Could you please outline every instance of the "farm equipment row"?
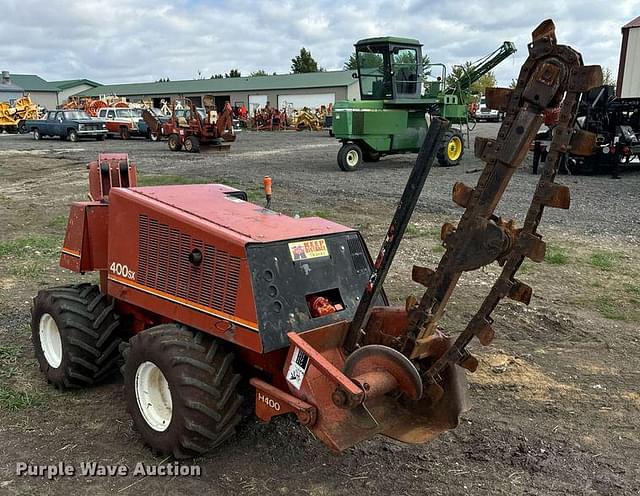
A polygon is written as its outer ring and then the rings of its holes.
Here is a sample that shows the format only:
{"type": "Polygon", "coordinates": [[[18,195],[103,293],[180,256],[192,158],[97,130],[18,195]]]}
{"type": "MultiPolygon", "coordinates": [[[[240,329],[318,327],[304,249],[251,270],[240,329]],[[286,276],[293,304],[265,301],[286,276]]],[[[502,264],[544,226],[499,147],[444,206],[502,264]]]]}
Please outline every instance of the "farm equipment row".
{"type": "Polygon", "coordinates": [[[15,132],[19,131],[22,126],[23,121],[30,119],[37,119],[39,116],[39,112],[37,104],[33,103],[29,95],[24,95],[24,96],[16,100],[13,105],[7,102],[0,102],[0,131],[15,132]]]}
{"type": "MultiPolygon", "coordinates": [[[[440,234],[446,251],[435,269],[413,266],[412,279],[426,287],[421,299],[409,296],[404,307],[390,307],[382,287],[444,137],[448,135],[450,122],[436,116],[424,135],[415,164],[374,263],[360,232],[321,218],[292,218],[248,202],[246,193],[220,184],[137,187],[136,168],[124,154],[102,154],[89,167],[89,200],[72,204],[60,264],[75,272],[99,271],[101,285],[82,284],[41,290],[34,300],[32,315],[33,342],[40,367],[48,381],[60,388],[86,387],[104,379],[122,362],[126,403],[143,440],[155,450],[181,458],[200,456],[232,436],[241,417],[239,385],[245,377],[255,389],[255,413],[264,422],[290,412],[329,448],[339,451],[379,434],[408,443],[424,443],[458,424],[459,414],[468,408],[465,369],[473,372],[479,363],[465,348],[474,336],[485,346],[494,339],[491,312],[504,297],[528,304],[533,290],[514,276],[526,257],[542,263],[546,246],[537,230],[545,207],[567,209],[570,201],[568,188],[554,183],[561,154],[593,147],[595,135],[574,129],[579,94],[601,84],[602,75],[599,66],[584,67],[579,53],[556,42],[554,23],[545,20],[535,31],[515,88],[487,91],[487,105],[505,114],[497,139],[476,138],[475,154],[487,163],[475,187],[455,183],[452,200],[465,210],[457,226],[445,223],[440,234]],[[541,125],[543,112],[560,105],[561,111],[548,158],[521,227],[495,213],[497,205],[541,125]],[[453,289],[463,273],[497,262],[503,269],[476,313],[455,340],[438,327],[453,289]]],[[[201,133],[202,120],[193,105],[189,107],[201,133]]],[[[172,135],[179,134],[180,125],[173,114],[172,135]]]]}

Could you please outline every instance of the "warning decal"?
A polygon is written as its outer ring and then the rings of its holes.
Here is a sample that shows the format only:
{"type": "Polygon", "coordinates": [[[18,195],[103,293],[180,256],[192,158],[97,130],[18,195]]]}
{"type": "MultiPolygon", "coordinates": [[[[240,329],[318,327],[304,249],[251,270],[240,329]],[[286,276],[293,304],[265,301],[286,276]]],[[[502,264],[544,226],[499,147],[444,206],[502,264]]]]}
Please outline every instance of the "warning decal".
{"type": "Polygon", "coordinates": [[[310,240],[288,243],[292,261],[305,260],[329,256],[329,254],[326,243],[324,239],[317,239],[313,240],[310,240]]]}
{"type": "Polygon", "coordinates": [[[296,389],[300,389],[303,380],[308,366],[309,359],[306,353],[296,347],[293,353],[289,369],[286,378],[289,383],[293,385],[296,389]]]}

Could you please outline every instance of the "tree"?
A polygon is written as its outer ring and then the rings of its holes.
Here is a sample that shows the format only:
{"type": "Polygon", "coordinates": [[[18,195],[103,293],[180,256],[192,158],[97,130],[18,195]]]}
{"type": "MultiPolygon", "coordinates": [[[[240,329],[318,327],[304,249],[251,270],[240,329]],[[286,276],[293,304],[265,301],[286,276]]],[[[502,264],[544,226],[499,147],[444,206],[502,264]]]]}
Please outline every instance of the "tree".
{"type": "Polygon", "coordinates": [[[357,57],[355,52],[353,52],[347,61],[345,61],[343,68],[345,70],[357,70],[358,66],[357,65],[357,57]]]}
{"type": "Polygon", "coordinates": [[[517,85],[518,81],[516,79],[512,79],[509,85],[510,90],[511,89],[515,89],[517,85]]]}
{"type": "Polygon", "coordinates": [[[161,78],[155,82],[168,82],[171,80],[168,77],[166,78],[161,78]]]}
{"type": "Polygon", "coordinates": [[[610,68],[608,68],[608,67],[604,69],[603,74],[603,85],[609,85],[616,86],[616,81],[610,68]]]}
{"type": "Polygon", "coordinates": [[[292,73],[300,73],[321,72],[325,69],[320,68],[317,63],[313,58],[310,51],[309,51],[303,46],[300,51],[299,55],[292,59],[291,60],[292,64],[291,67],[292,73]]]}
{"type": "Polygon", "coordinates": [[[236,78],[241,77],[241,73],[238,69],[234,68],[235,69],[231,69],[228,74],[225,74],[225,78],[236,78]]]}
{"type": "Polygon", "coordinates": [[[268,75],[266,71],[262,69],[260,69],[250,73],[250,76],[253,77],[257,77],[266,76],[268,75]]]}
{"type": "Polygon", "coordinates": [[[210,77],[210,79],[222,79],[225,77],[221,74],[215,74],[210,77]]]}
{"type": "Polygon", "coordinates": [[[474,82],[471,86],[471,93],[476,94],[484,94],[486,88],[497,87],[497,81],[495,76],[493,72],[488,72],[481,77],[478,81],[474,82]]]}

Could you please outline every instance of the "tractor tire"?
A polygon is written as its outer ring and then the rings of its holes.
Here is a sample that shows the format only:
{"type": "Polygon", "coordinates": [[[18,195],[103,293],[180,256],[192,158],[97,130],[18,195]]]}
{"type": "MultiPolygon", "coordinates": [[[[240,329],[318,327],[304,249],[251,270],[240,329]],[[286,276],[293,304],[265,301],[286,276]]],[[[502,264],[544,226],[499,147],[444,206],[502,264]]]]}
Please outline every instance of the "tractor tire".
{"type": "Polygon", "coordinates": [[[128,343],[120,346],[125,363],[122,368],[127,406],[137,429],[154,452],[173,455],[177,460],[201,455],[217,447],[234,434],[236,426],[241,419],[239,411],[243,399],[236,391],[242,377],[231,369],[234,355],[224,349],[220,341],[204,333],[174,324],[165,324],[148,329],[132,337],[128,343]]]}
{"type": "Polygon", "coordinates": [[[361,148],[354,143],[345,143],[340,149],[338,153],[337,160],[340,169],[346,172],[352,172],[358,169],[363,161],[363,154],[361,148]]]}
{"type": "Polygon", "coordinates": [[[379,152],[371,151],[367,150],[363,150],[363,161],[366,162],[377,162],[380,160],[381,156],[379,152]]]}
{"type": "Polygon", "coordinates": [[[71,142],[78,142],[79,138],[78,132],[74,129],[69,129],[67,135],[67,139],[71,142]]]}
{"type": "Polygon", "coordinates": [[[190,153],[199,153],[200,151],[200,144],[199,139],[195,136],[188,136],[184,141],[184,150],[190,153]]]}
{"type": "Polygon", "coordinates": [[[121,127],[119,133],[120,138],[123,140],[128,140],[130,137],[129,129],[126,127],[121,127]]]}
{"type": "Polygon", "coordinates": [[[38,128],[34,128],[32,131],[33,139],[36,140],[41,140],[42,137],[38,128]]]}
{"type": "Polygon", "coordinates": [[[443,136],[440,148],[437,154],[438,162],[440,166],[445,167],[455,166],[459,164],[464,153],[464,138],[462,133],[457,130],[448,130],[443,136]]]}
{"type": "Polygon", "coordinates": [[[173,151],[179,151],[182,149],[182,145],[177,134],[170,134],[168,138],[168,145],[170,150],[173,151]]]}
{"type": "Polygon", "coordinates": [[[101,381],[115,371],[120,357],[118,350],[120,340],[117,333],[120,322],[106,296],[100,292],[97,285],[83,284],[40,290],[33,301],[31,327],[34,350],[41,370],[49,383],[60,389],[77,388],[90,386],[101,381]]]}

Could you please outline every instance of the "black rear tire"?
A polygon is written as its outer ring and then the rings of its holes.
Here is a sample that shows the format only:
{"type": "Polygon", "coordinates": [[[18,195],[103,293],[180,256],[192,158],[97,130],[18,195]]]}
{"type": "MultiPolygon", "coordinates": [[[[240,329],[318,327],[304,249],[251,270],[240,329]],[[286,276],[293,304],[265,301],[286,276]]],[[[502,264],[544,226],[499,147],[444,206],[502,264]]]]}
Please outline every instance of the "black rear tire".
{"type": "Polygon", "coordinates": [[[99,141],[104,141],[106,136],[105,134],[100,134],[96,136],[96,140],[99,141]]]}
{"type": "Polygon", "coordinates": [[[380,160],[381,156],[379,152],[367,150],[365,150],[367,149],[363,150],[363,158],[364,162],[377,162],[380,160]]]}
{"type": "Polygon", "coordinates": [[[354,143],[345,143],[340,149],[338,153],[337,160],[340,169],[347,172],[351,172],[357,170],[363,161],[363,154],[361,148],[354,143]]]}
{"type": "Polygon", "coordinates": [[[59,389],[86,387],[101,381],[116,370],[120,356],[118,349],[120,342],[118,335],[119,319],[114,311],[114,307],[100,291],[97,285],[80,284],[40,290],[33,301],[32,312],[32,340],[36,356],[41,370],[49,382],[59,389]],[[52,352],[51,342],[47,335],[46,325],[51,325],[50,317],[55,323],[60,340],[58,353],[52,352]],[[46,341],[43,347],[42,338],[46,341]]]}
{"type": "Polygon", "coordinates": [[[457,130],[450,130],[444,133],[437,155],[438,162],[440,166],[445,167],[455,166],[459,164],[464,154],[464,137],[461,131],[457,130]],[[455,146],[455,152],[450,147],[455,146]]]}
{"type": "Polygon", "coordinates": [[[177,134],[170,134],[168,138],[168,145],[170,150],[173,151],[180,151],[182,147],[182,145],[177,134]]]}
{"type": "Polygon", "coordinates": [[[201,455],[215,448],[233,435],[241,417],[238,412],[243,398],[236,391],[242,377],[232,369],[234,355],[224,349],[220,341],[204,333],[174,324],[165,324],[148,329],[132,337],[129,344],[121,344],[121,350],[126,362],[122,369],[124,380],[126,402],[134,423],[146,443],[156,452],[173,455],[177,459],[188,458],[201,455]],[[144,388],[143,373],[149,362],[160,370],[168,387],[171,402],[158,400],[155,405],[146,400],[152,396],[143,396],[148,390],[144,388]],[[157,421],[158,417],[150,416],[155,407],[164,412],[169,424],[157,421]],[[146,406],[146,413],[141,412],[140,403],[146,406]],[[171,412],[166,414],[166,404],[171,412]],[[158,428],[152,427],[154,420],[158,428]]]}
{"type": "Polygon", "coordinates": [[[126,127],[121,127],[119,133],[120,138],[123,140],[128,140],[130,136],[129,129],[126,127]]]}
{"type": "Polygon", "coordinates": [[[185,139],[184,143],[184,147],[185,151],[192,153],[199,153],[200,151],[200,144],[199,139],[195,136],[189,136],[185,139]]]}

